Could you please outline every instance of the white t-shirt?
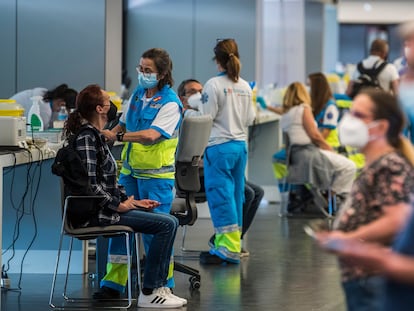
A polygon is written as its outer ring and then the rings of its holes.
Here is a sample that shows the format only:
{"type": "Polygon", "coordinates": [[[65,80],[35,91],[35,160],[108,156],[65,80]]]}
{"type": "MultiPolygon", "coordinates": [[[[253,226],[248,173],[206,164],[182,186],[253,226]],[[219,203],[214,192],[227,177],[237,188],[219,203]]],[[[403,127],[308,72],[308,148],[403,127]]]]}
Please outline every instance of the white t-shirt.
{"type": "MultiPolygon", "coordinates": [[[[391,82],[395,81],[399,79],[399,75],[397,70],[394,64],[388,63],[378,75],[378,80],[380,85],[383,90],[387,91],[391,91],[391,82]]],[[[384,61],[378,56],[374,55],[370,55],[370,56],[362,61],[363,67],[367,69],[374,68],[374,64],[378,61],[375,67],[376,68],[381,65],[384,61]]],[[[357,67],[352,76],[353,81],[357,80],[361,73],[358,71],[357,67]]]]}
{"type": "Polygon", "coordinates": [[[287,133],[289,140],[290,145],[302,145],[311,144],[312,142],[310,138],[306,132],[303,123],[303,116],[305,105],[307,110],[312,108],[307,104],[302,103],[302,104],[290,108],[287,112],[282,115],[280,122],[282,131],[287,133]]]}
{"type": "MultiPolygon", "coordinates": [[[[161,133],[161,135],[168,137],[168,138],[172,136],[180,119],[180,110],[178,104],[173,102],[169,102],[164,105],[159,111],[156,116],[151,125],[151,128],[154,128],[161,133]]],[[[132,96],[131,96],[127,104],[122,107],[123,112],[120,118],[120,122],[124,124],[126,123],[126,115],[129,108],[130,103],[132,96]]],[[[144,108],[153,98],[146,98],[145,95],[142,97],[143,103],[144,108]]]]}
{"type": "Polygon", "coordinates": [[[213,120],[213,124],[208,146],[219,144],[232,140],[246,141],[248,136],[248,126],[254,123],[255,113],[253,105],[252,94],[251,88],[247,82],[240,77],[237,83],[232,81],[225,75],[219,75],[208,80],[203,88],[203,92],[201,100],[202,104],[199,107],[199,114],[208,114],[212,116],[213,120]]]}

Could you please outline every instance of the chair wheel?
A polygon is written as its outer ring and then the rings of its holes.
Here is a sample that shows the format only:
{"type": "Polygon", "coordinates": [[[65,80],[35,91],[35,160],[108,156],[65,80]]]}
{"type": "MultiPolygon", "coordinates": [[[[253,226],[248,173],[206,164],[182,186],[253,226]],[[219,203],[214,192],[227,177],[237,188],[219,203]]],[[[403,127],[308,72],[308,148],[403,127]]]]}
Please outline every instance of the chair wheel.
{"type": "Polygon", "coordinates": [[[199,289],[201,286],[200,278],[196,277],[197,276],[193,276],[189,278],[191,288],[194,289],[199,289]]]}

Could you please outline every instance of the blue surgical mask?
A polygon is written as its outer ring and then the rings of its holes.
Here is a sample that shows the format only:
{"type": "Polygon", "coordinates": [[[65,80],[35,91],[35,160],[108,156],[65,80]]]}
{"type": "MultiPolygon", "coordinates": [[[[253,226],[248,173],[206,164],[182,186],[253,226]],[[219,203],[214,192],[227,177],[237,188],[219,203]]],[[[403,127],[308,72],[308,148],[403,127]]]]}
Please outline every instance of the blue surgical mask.
{"type": "Polygon", "coordinates": [[[158,84],[157,75],[156,73],[144,74],[140,72],[138,74],[138,81],[139,85],[146,89],[150,89],[155,88],[158,84]]]}

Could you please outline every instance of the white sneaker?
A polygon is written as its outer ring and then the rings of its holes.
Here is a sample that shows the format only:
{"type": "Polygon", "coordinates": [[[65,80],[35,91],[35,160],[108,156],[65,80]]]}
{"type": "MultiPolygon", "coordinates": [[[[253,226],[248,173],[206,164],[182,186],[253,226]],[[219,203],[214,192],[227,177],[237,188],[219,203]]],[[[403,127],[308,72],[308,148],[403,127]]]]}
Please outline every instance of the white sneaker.
{"type": "Polygon", "coordinates": [[[138,299],[138,307],[151,308],[178,308],[183,306],[183,302],[174,297],[167,293],[163,287],[159,287],[161,288],[154,289],[151,295],[145,295],[141,292],[138,299]]]}
{"type": "Polygon", "coordinates": [[[164,290],[168,296],[172,297],[182,302],[183,305],[186,305],[187,304],[187,300],[184,298],[179,297],[173,294],[171,289],[168,287],[164,287],[164,290]]]}

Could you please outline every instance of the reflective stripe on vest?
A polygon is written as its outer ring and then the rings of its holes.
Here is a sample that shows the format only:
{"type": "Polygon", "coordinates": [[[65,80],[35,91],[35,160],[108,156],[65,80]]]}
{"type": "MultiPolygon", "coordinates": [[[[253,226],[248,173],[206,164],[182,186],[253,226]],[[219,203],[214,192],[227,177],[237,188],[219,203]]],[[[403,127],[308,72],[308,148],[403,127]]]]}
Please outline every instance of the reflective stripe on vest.
{"type": "Polygon", "coordinates": [[[178,139],[176,136],[175,138],[167,139],[153,145],[145,145],[138,143],[129,143],[125,144],[121,157],[124,161],[121,173],[128,175],[131,175],[136,178],[141,177],[146,177],[174,179],[175,165],[175,154],[178,143],[178,139]]]}

